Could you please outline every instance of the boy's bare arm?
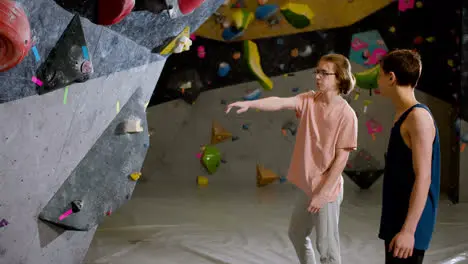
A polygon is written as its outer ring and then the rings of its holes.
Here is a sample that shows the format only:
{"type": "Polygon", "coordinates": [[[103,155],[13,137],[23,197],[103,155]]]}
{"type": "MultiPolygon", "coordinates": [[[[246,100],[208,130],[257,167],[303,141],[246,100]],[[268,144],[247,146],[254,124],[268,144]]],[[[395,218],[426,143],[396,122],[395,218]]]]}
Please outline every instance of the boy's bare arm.
{"type": "Polygon", "coordinates": [[[338,149],[335,158],[327,172],[326,171],[327,176],[325,181],[319,191],[319,196],[329,196],[336,186],[345,167],[349,157],[350,150],[346,149],[338,149]]]}
{"type": "Polygon", "coordinates": [[[419,108],[415,108],[411,113],[406,121],[412,151],[413,165],[415,176],[415,181],[411,195],[408,213],[404,224],[402,230],[414,234],[426,203],[431,182],[432,158],[432,149],[435,136],[435,129],[434,122],[430,114],[425,109],[419,108]]]}
{"type": "Polygon", "coordinates": [[[313,94],[315,92],[309,92],[297,96],[289,97],[269,97],[256,100],[252,101],[241,101],[229,104],[225,113],[229,113],[233,107],[239,107],[238,113],[244,112],[251,108],[256,109],[263,111],[277,111],[285,109],[291,110],[295,110],[301,102],[300,96],[309,94],[313,94]]]}

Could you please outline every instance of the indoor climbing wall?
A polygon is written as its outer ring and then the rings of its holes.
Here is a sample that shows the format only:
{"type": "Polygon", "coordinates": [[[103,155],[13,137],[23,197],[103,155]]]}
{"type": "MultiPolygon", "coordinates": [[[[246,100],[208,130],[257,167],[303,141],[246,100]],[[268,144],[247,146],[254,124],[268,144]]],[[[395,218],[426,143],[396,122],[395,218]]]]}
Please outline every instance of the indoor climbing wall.
{"type": "Polygon", "coordinates": [[[182,52],[190,49],[190,42],[180,37],[185,28],[195,31],[222,2],[213,0],[199,1],[148,1],[135,7],[135,1],[85,1],[47,0],[27,1],[0,0],[0,16],[0,119],[3,125],[0,130],[0,230],[0,263],[51,263],[55,264],[82,263],[97,226],[131,198],[135,186],[141,175],[141,169],[149,144],[146,109],[167,57],[176,52],[182,52]],[[165,47],[171,42],[172,48],[165,47]],[[163,55],[161,49],[167,50],[163,55]]]}
{"type": "MultiPolygon", "coordinates": [[[[167,124],[159,134],[150,138],[151,147],[160,151],[150,151],[147,158],[151,162],[143,168],[142,180],[153,181],[163,184],[176,181],[181,186],[188,186],[208,188],[210,192],[217,192],[225,186],[250,186],[258,191],[259,199],[268,199],[268,195],[275,195],[270,188],[278,189],[290,187],[275,187],[271,185],[287,184],[284,179],[287,174],[299,120],[294,111],[264,112],[252,110],[242,114],[236,114],[236,109],[225,115],[226,104],[239,100],[250,100],[272,96],[290,97],[316,88],[313,79],[313,69],[296,72],[292,75],[271,77],[274,86],[273,90],[257,89],[262,86],[256,81],[239,84],[201,93],[194,104],[188,104],[183,100],[174,100],[149,108],[148,119],[150,124],[167,124]]],[[[346,184],[353,184],[345,186],[348,190],[360,189],[372,191],[380,187],[377,182],[381,180],[387,143],[393,120],[393,112],[381,109],[391,109],[391,102],[377,94],[370,95],[367,91],[358,95],[357,91],[346,98],[358,116],[358,149],[352,153],[343,176],[347,178],[346,184]]],[[[441,137],[447,136],[450,124],[446,109],[451,107],[444,101],[417,90],[418,98],[433,109],[434,115],[441,128],[441,137]]],[[[356,74],[365,71],[366,67],[353,62],[353,69],[356,74]]],[[[451,147],[446,140],[442,142],[443,151],[447,152],[451,147]]],[[[147,188],[144,184],[136,188],[147,188]]],[[[448,168],[443,168],[446,176],[448,168]]]]}
{"type": "MultiPolygon", "coordinates": [[[[460,150],[455,131],[455,124],[460,87],[460,35],[461,1],[443,2],[432,0],[422,1],[394,1],[383,6],[357,22],[347,27],[285,35],[274,35],[275,27],[267,28],[274,37],[265,37],[221,43],[205,37],[202,29],[191,36],[192,50],[172,56],[168,60],[149,105],[155,105],[179,98],[183,98],[190,104],[197,103],[196,99],[202,92],[241,83],[255,81],[256,85],[248,96],[255,97],[260,90],[264,95],[273,94],[275,90],[285,88],[272,82],[272,78],[284,76],[293,78],[296,72],[314,68],[321,55],[333,52],[344,54],[357,66],[358,88],[349,99],[358,102],[363,111],[380,105],[376,79],[378,69],[377,64],[382,55],[395,48],[405,48],[417,50],[422,56],[424,67],[423,73],[416,89],[438,115],[438,120],[446,125],[439,124],[444,149],[442,153],[443,165],[442,188],[444,192],[449,192],[453,201],[458,201],[458,190],[464,189],[460,184],[460,175],[458,171],[460,150]],[[189,77],[178,79],[180,83],[175,83],[170,80],[190,70],[198,78],[192,82],[189,77]],[[204,85],[195,85],[193,90],[187,89],[187,83],[198,83],[199,81],[204,85]],[[427,20],[426,17],[448,17],[441,20],[427,20]]],[[[244,37],[256,20],[257,12],[253,18],[247,12],[241,12],[243,1],[238,1],[232,6],[223,6],[220,10],[228,9],[235,13],[231,22],[245,28],[244,37]]],[[[216,14],[203,25],[211,23],[223,24],[223,18],[216,14]]],[[[379,153],[370,152],[379,159],[384,157],[385,147],[381,147],[379,153]]],[[[263,5],[254,2],[254,9],[261,6],[267,14],[269,1],[263,5]]],[[[377,125],[383,121],[379,119],[380,112],[369,125],[377,125]]],[[[379,139],[378,133],[371,133],[364,129],[364,135],[374,134],[379,139]]],[[[378,166],[374,166],[372,174],[379,170],[378,166]]],[[[316,18],[320,16],[319,12],[314,12],[316,18]]],[[[363,127],[368,120],[364,117],[363,127]]],[[[349,3],[345,1],[350,6],[359,2],[349,3]]],[[[249,1],[244,1],[247,8],[249,1]]]]}
{"type": "Polygon", "coordinates": [[[222,6],[200,28],[196,34],[206,38],[223,41],[231,41],[248,40],[281,36],[311,31],[330,29],[349,26],[390,4],[391,1],[385,0],[363,1],[313,1],[301,0],[292,2],[285,0],[226,0],[222,6]]]}
{"type": "MultiPolygon", "coordinates": [[[[460,173],[460,186],[468,186],[468,173],[466,173],[468,170],[468,155],[465,149],[468,142],[468,3],[465,1],[463,5],[462,14],[462,32],[461,36],[462,52],[461,79],[460,100],[460,117],[457,123],[458,140],[459,140],[461,154],[460,155],[460,165],[459,169],[460,173]]],[[[468,193],[464,192],[460,192],[460,201],[468,201],[468,193]]]]}

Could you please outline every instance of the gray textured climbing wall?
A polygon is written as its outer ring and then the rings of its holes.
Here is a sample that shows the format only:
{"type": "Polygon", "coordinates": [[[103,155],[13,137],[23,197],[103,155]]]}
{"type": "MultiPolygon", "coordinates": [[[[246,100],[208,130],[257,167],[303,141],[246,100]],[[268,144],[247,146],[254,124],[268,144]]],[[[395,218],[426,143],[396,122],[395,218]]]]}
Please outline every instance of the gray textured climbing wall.
{"type": "Polygon", "coordinates": [[[150,99],[165,63],[165,57],[151,52],[153,47],[132,39],[132,35],[146,36],[156,43],[162,43],[166,38],[175,37],[186,25],[194,30],[220,5],[220,1],[208,0],[198,9],[188,15],[170,19],[164,14],[155,14],[143,11],[132,13],[122,21],[120,26],[105,27],[94,24],[86,18],[78,17],[51,0],[21,0],[14,2],[24,9],[29,19],[32,35],[32,49],[20,64],[8,71],[0,73],[0,264],[74,264],[82,263],[97,226],[105,217],[106,213],[114,211],[131,196],[135,183],[129,180],[129,171],[140,170],[146,151],[145,141],[147,137],[145,105],[150,99]],[[62,58],[70,55],[76,61],[86,60],[92,63],[92,71],[88,80],[60,82],[48,93],[42,94],[32,79],[40,76],[40,66],[53,69],[42,76],[58,76],[64,80],[67,65],[53,68],[56,58],[62,58]],[[63,210],[70,205],[70,199],[81,194],[84,200],[83,211],[87,217],[78,218],[73,214],[66,219],[65,227],[72,228],[79,223],[85,225],[86,231],[73,231],[39,219],[57,218],[51,212],[63,210]],[[135,135],[119,135],[115,129],[116,123],[135,115],[142,119],[143,133],[135,135]],[[74,41],[67,29],[75,16],[74,24],[80,24],[83,30],[84,40],[74,41]],[[106,172],[106,161],[123,163],[106,172]],[[117,139],[129,143],[125,149],[122,144],[112,143],[117,139]],[[157,23],[152,26],[140,26],[149,20],[157,23]],[[67,38],[65,47],[58,42],[62,38],[67,38]],[[52,59],[54,47],[58,56],[52,59]],[[92,168],[83,163],[94,164],[92,168]],[[104,149],[107,153],[99,155],[104,149]],[[79,46],[86,46],[86,51],[79,46]],[[66,198],[59,202],[59,197],[66,198]]]}

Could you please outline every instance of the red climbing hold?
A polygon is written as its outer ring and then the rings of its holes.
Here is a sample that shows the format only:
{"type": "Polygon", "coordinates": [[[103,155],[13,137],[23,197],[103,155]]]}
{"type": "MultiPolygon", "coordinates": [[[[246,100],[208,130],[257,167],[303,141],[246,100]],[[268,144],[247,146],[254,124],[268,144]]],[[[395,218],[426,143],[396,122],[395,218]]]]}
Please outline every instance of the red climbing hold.
{"type": "Polygon", "coordinates": [[[7,0],[0,0],[0,26],[0,72],[6,71],[14,67],[20,63],[28,53],[31,47],[31,34],[30,25],[26,14],[21,6],[13,1],[7,0]]]}
{"type": "Polygon", "coordinates": [[[101,25],[112,25],[118,23],[131,13],[135,5],[135,0],[99,0],[99,4],[98,23],[101,25]]]}
{"type": "Polygon", "coordinates": [[[182,14],[187,14],[191,12],[200,6],[204,1],[205,0],[178,0],[178,2],[179,8],[182,14]]]}

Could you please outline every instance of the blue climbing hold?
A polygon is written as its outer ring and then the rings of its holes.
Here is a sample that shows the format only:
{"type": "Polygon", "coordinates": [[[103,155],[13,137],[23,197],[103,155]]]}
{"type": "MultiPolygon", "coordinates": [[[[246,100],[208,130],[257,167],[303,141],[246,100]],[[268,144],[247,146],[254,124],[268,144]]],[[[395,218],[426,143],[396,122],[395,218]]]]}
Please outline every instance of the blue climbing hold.
{"type": "Polygon", "coordinates": [[[272,4],[268,4],[266,5],[258,6],[255,13],[256,18],[260,20],[266,20],[272,16],[278,11],[279,7],[278,5],[272,4]]]}
{"type": "Polygon", "coordinates": [[[280,177],[279,181],[281,182],[279,183],[283,183],[287,182],[287,181],[286,177],[280,177]]]}

